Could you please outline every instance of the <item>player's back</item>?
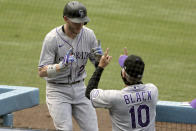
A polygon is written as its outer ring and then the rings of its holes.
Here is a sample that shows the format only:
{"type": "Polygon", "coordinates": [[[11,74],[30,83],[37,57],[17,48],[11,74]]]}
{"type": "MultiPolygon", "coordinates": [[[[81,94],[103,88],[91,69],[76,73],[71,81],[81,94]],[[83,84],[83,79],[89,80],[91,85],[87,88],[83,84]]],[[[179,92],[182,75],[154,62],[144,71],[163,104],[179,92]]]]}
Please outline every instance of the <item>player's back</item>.
{"type": "Polygon", "coordinates": [[[152,84],[138,84],[140,85],[136,85],[130,86],[125,88],[120,91],[113,91],[114,95],[111,94],[112,99],[111,101],[112,105],[110,109],[109,109],[112,119],[113,127],[113,131],[119,131],[121,130],[126,131],[130,131],[131,128],[134,131],[154,131],[155,129],[156,104],[158,99],[158,92],[157,87],[152,84]]]}
{"type": "Polygon", "coordinates": [[[112,130],[115,131],[154,131],[155,129],[156,104],[158,99],[158,91],[156,86],[152,84],[137,84],[139,85],[135,85],[129,86],[121,90],[109,90],[95,89],[91,91],[91,100],[95,108],[105,108],[109,109],[110,114],[112,122],[112,130]]]}

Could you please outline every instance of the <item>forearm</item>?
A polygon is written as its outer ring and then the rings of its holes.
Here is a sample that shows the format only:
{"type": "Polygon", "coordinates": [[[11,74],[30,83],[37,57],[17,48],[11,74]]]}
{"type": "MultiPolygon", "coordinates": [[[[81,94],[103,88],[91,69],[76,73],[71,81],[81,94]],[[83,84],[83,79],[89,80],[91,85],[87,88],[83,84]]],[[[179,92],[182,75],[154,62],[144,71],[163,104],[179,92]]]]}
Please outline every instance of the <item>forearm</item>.
{"type": "Polygon", "coordinates": [[[86,93],[85,94],[88,99],[90,99],[90,93],[93,89],[97,89],[98,88],[98,84],[100,80],[102,73],[104,69],[105,68],[103,68],[99,66],[98,66],[90,79],[87,86],[86,93]]]}
{"type": "Polygon", "coordinates": [[[52,75],[56,75],[56,73],[60,71],[60,67],[59,64],[54,64],[52,65],[48,65],[41,67],[38,68],[38,73],[40,77],[52,77],[52,75]]]}
{"type": "Polygon", "coordinates": [[[99,64],[98,60],[97,62],[96,60],[94,65],[96,69],[97,68],[99,64]]]}
{"type": "Polygon", "coordinates": [[[68,64],[71,64],[72,62],[76,62],[76,59],[74,55],[73,54],[73,48],[70,48],[69,50],[64,57],[64,58],[60,63],[56,64],[48,65],[41,67],[38,69],[38,73],[40,77],[51,77],[49,78],[56,76],[57,73],[62,69],[68,66],[68,64]]]}

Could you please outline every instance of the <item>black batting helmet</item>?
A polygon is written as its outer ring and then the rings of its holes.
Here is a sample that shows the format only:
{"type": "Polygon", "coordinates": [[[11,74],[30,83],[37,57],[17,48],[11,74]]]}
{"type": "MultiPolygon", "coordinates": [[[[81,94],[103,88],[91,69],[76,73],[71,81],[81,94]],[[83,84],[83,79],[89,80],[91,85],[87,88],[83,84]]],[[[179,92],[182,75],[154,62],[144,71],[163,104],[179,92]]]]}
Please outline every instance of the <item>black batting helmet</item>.
{"type": "Polygon", "coordinates": [[[74,23],[82,23],[87,24],[90,20],[87,15],[87,11],[85,6],[81,3],[77,1],[73,1],[69,2],[65,5],[63,13],[63,17],[65,16],[71,21],[74,23]]]}

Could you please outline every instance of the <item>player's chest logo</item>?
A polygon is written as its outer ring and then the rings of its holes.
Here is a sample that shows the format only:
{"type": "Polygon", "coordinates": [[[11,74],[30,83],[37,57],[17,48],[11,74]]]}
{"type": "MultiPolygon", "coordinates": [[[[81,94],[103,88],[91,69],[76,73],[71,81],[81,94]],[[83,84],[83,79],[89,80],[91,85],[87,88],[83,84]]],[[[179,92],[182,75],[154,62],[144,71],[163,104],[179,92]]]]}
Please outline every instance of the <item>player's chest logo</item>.
{"type": "Polygon", "coordinates": [[[89,52],[75,52],[74,55],[76,58],[77,59],[88,59],[89,55],[89,52]]]}

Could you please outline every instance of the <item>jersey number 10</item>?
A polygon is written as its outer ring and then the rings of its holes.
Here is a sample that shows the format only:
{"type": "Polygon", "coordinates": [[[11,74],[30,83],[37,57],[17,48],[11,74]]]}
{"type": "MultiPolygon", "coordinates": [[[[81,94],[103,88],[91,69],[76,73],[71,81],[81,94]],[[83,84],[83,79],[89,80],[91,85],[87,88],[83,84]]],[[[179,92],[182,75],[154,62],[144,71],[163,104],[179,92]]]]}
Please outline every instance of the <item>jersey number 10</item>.
{"type": "Polygon", "coordinates": [[[141,127],[145,127],[150,123],[149,108],[147,105],[140,105],[137,109],[137,111],[133,105],[132,107],[131,107],[129,111],[130,115],[131,113],[132,128],[136,128],[136,119],[135,115],[139,116],[138,117],[138,123],[141,127]],[[146,115],[146,120],[142,120],[142,116],[145,115],[146,115]],[[141,113],[144,112],[146,113],[141,113]],[[136,112],[134,111],[136,110],[136,112]]]}

